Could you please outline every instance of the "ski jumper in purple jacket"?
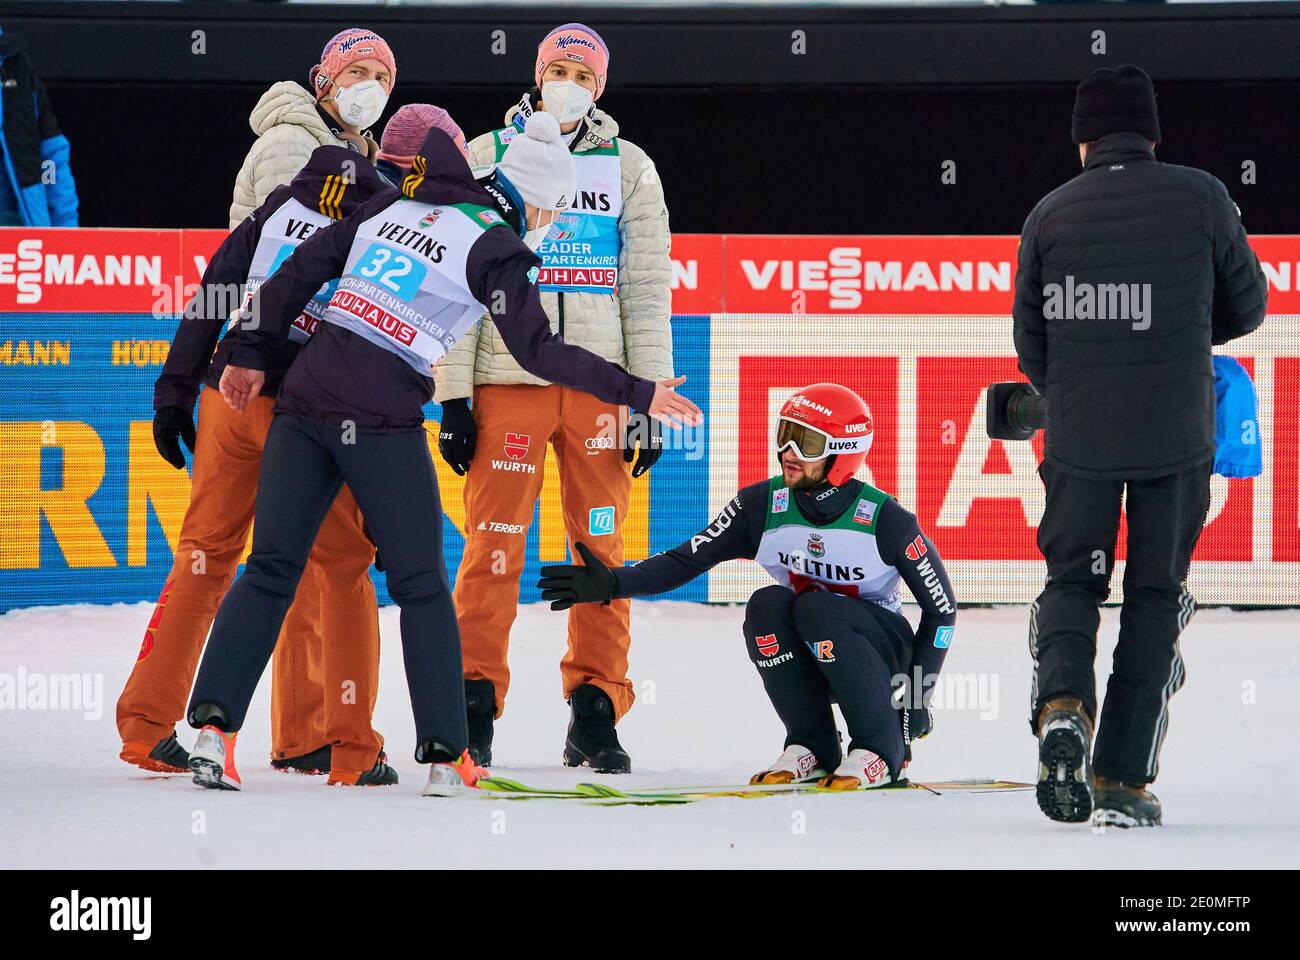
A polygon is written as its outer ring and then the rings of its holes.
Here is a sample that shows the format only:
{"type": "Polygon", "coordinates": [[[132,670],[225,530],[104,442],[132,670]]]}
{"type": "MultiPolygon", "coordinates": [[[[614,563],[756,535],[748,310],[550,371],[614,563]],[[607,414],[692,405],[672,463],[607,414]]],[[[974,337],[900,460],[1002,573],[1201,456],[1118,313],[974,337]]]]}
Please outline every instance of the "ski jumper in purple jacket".
{"type": "Polygon", "coordinates": [[[415,722],[417,762],[445,762],[461,757],[467,740],[459,634],[443,557],[440,501],[423,425],[423,406],[433,398],[432,364],[485,313],[496,323],[509,349],[524,368],[547,380],[589,391],[607,401],[649,411],[657,386],[553,334],[534,285],[540,260],[505,223],[450,138],[435,129],[426,140],[399,195],[385,194],[304,241],[257,293],[243,315],[230,367],[262,371],[283,344],[293,320],[323,283],[340,278],[315,334],[302,348],[280,386],[277,412],[263,455],[252,551],[245,570],[220,608],[188,708],[189,723],[238,731],[271,651],[319,524],[342,483],[351,487],[386,566],[388,591],[400,608],[403,651],[415,722]]]}

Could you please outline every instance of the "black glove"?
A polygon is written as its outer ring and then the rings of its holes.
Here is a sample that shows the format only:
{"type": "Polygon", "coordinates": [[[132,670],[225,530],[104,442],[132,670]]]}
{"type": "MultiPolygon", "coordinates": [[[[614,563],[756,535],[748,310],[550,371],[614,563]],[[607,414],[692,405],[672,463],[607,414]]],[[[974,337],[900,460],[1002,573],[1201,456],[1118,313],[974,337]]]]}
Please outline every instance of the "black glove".
{"type": "Polygon", "coordinates": [[[457,475],[464,476],[469,468],[475,452],[477,429],[467,398],[447,400],[442,405],[442,418],[439,429],[438,444],[440,454],[457,475]]]}
{"type": "Polygon", "coordinates": [[[185,470],[186,461],[179,440],[183,441],[192,454],[195,448],[196,434],[192,412],[177,406],[167,406],[159,409],[155,414],[153,422],[153,437],[156,448],[163,459],[179,470],[185,470]]]}
{"type": "Polygon", "coordinates": [[[564,610],[576,603],[600,602],[607,605],[613,597],[617,584],[614,574],[581,542],[575,542],[574,547],[586,565],[548,565],[541,568],[538,586],[542,591],[542,599],[551,601],[551,610],[564,610]]]}
{"type": "Polygon", "coordinates": [[[636,478],[647,472],[655,464],[662,454],[662,423],[644,413],[632,413],[628,420],[623,451],[623,458],[626,463],[633,463],[634,449],[639,445],[631,475],[636,478]]]}

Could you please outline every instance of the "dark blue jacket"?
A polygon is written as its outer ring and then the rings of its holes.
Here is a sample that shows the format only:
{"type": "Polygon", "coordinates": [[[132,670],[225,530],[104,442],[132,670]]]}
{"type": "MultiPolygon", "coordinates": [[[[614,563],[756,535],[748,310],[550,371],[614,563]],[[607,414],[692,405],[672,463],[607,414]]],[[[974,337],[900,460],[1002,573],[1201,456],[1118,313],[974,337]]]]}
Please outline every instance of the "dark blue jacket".
{"type": "Polygon", "coordinates": [[[25,39],[13,34],[5,34],[0,28],[0,80],[3,84],[3,94],[0,98],[0,156],[4,163],[0,172],[14,197],[22,224],[32,227],[78,227],[78,202],[75,183],[69,164],[70,146],[66,137],[61,133],[43,84],[24,52],[25,39]]]}

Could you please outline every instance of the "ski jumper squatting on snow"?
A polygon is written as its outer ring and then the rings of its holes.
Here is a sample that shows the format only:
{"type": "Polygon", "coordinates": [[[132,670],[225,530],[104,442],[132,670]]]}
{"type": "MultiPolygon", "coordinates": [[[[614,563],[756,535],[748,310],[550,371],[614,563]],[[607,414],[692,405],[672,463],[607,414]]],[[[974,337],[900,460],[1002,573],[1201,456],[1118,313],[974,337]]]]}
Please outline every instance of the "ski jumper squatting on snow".
{"type": "Polygon", "coordinates": [[[953,638],[957,603],[936,547],[919,528],[915,517],[887,494],[853,478],[872,442],[872,419],[865,403],[846,386],[821,382],[798,391],[780,410],[777,439],[782,474],[743,488],[709,526],[678,547],[629,567],[607,569],[581,542],[576,546],[586,565],[544,566],[539,586],[554,608],[670,591],[723,562],[740,558],[757,560],[777,582],[752,594],[743,620],[746,646],[773,706],[786,728],[785,751],[771,767],[754,776],[754,783],[778,783],[816,779],[835,789],[873,788],[899,781],[913,742],[928,733],[933,722],[926,704],[953,638]],[[922,610],[915,633],[900,612],[898,581],[906,583],[922,610]],[[838,703],[851,737],[843,757],[831,703],[838,703]]]}

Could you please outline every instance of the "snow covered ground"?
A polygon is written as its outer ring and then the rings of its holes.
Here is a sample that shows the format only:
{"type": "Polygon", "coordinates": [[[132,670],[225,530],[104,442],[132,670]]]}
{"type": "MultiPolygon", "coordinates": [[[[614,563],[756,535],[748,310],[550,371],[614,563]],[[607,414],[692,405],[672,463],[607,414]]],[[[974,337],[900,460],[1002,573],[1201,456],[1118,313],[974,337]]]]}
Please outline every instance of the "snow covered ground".
{"type": "MultiPolygon", "coordinates": [[[[184,777],[155,777],[119,762],[113,706],[138,649],[151,604],[29,609],[0,616],[0,737],[0,867],[486,866],[933,867],[1280,867],[1300,864],[1300,774],[1295,751],[1300,613],[1202,611],[1182,639],[1189,682],[1175,699],[1157,792],[1166,806],[1164,829],[1101,834],[1044,820],[1030,794],[932,796],[921,792],[710,800],[683,807],[594,807],[568,801],[440,800],[420,797],[422,768],[411,759],[413,740],[394,607],[381,611],[384,650],[377,722],[403,783],[394,789],[327,788],[323,779],[273,773],[267,764],[269,686],[262,683],[238,748],[244,793],[201,792],[184,777]],[[87,698],[77,709],[42,709],[33,686],[65,674],[88,675],[87,698]]],[[[619,728],[637,771],[618,785],[739,783],[778,755],[783,735],[739,639],[740,609],[676,603],[635,603],[632,672],[641,700],[619,728]]],[[[933,736],[919,745],[912,775],[920,780],[978,776],[1031,780],[1035,747],[1026,723],[1029,672],[1024,607],[964,611],[946,671],[964,680],[946,689],[933,736]]],[[[507,714],[498,724],[495,750],[500,774],[543,785],[567,785],[597,776],[563,768],[559,761],[567,715],[558,687],[565,618],[538,605],[521,610],[511,651],[514,682],[507,714]]],[[[1100,662],[1108,667],[1118,619],[1114,610],[1104,612],[1100,662]]]]}

